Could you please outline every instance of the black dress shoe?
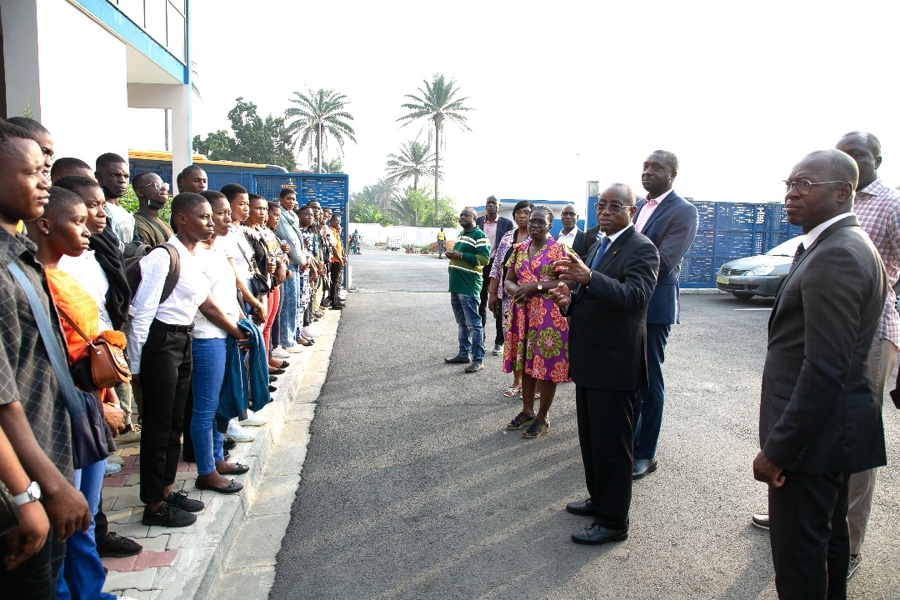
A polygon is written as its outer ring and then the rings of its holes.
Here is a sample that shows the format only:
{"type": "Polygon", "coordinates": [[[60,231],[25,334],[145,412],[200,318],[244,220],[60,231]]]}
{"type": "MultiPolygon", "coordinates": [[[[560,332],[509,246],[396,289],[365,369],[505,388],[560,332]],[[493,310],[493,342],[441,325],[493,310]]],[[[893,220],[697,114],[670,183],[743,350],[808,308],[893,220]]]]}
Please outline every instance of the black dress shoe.
{"type": "Polygon", "coordinates": [[[220,487],[215,487],[207,483],[204,479],[197,478],[195,482],[195,486],[197,489],[217,492],[223,494],[231,494],[239,492],[243,489],[243,484],[236,482],[232,479],[228,486],[219,488],[220,487]]]}
{"type": "Polygon", "coordinates": [[[614,530],[599,525],[595,523],[590,526],[580,531],[571,534],[572,540],[576,543],[590,545],[597,545],[609,542],[624,540],[628,537],[628,528],[614,530]]]}
{"type": "Polygon", "coordinates": [[[444,359],[444,362],[450,364],[467,364],[471,362],[471,360],[468,356],[458,355],[453,357],[444,359]]]}
{"type": "Polygon", "coordinates": [[[223,449],[228,450],[232,449],[236,447],[237,443],[231,436],[225,435],[223,441],[223,449]]]}
{"type": "Polygon", "coordinates": [[[566,510],[571,513],[582,516],[592,516],[596,515],[596,507],[590,498],[583,501],[568,503],[566,506],[566,510]]]}
{"type": "Polygon", "coordinates": [[[637,459],[634,461],[633,472],[633,480],[638,480],[653,472],[657,469],[658,463],[656,459],[637,459]]]}

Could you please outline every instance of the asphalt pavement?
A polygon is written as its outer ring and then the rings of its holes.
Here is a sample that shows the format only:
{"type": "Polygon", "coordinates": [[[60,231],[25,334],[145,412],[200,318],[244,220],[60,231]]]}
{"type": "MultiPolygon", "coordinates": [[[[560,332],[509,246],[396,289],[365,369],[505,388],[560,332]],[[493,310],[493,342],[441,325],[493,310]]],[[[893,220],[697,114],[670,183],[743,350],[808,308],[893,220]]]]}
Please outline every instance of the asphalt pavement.
{"type": "MultiPolygon", "coordinates": [[[[629,540],[594,548],[572,544],[569,534],[587,525],[590,519],[566,513],[565,503],[585,498],[572,384],[559,385],[548,435],[529,441],[503,427],[521,408],[520,401],[501,397],[512,376],[501,373],[501,358],[487,355],[484,371],[471,375],[441,359],[456,353],[456,329],[446,292],[447,260],[378,250],[351,257],[353,288],[341,318],[328,372],[318,399],[299,487],[275,569],[270,599],[392,599],[775,598],[768,534],[750,525],[750,515],[766,508],[766,487],[752,479],[751,462],[758,449],[757,425],[760,380],[771,301],[739,301],[727,295],[683,295],[682,323],[672,328],[665,367],[667,402],[658,454],[659,470],[635,484],[629,540]]],[[[900,598],[896,517],[900,512],[900,476],[895,466],[899,452],[900,414],[889,402],[886,414],[889,466],[881,471],[862,565],[849,587],[850,598],[900,598]]]]}

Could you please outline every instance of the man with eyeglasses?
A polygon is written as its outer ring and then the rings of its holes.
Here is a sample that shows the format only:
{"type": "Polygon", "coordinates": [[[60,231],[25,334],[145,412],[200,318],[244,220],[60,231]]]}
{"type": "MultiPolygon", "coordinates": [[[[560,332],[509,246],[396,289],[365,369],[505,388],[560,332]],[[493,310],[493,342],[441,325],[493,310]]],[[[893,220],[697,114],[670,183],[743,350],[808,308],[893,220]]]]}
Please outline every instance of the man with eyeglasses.
{"type": "MultiPolygon", "coordinates": [[[[854,159],[859,170],[859,181],[856,187],[854,210],[862,228],[873,242],[885,266],[888,282],[888,293],[878,327],[868,355],[868,374],[876,403],[881,407],[888,379],[893,372],[900,344],[900,317],[897,312],[894,288],[900,275],[900,192],[887,185],[878,177],[877,170],[882,163],[881,144],[875,135],[865,132],[849,132],[839,140],[836,147],[854,159]]],[[[861,563],[861,550],[872,505],[876,471],[871,469],[851,476],[849,482],[848,521],[850,536],[850,562],[847,579],[852,577],[861,563]]],[[[752,521],[758,528],[769,529],[769,514],[754,514],[752,521]]],[[[806,192],[814,186],[811,182],[808,188],[804,181],[800,192],[806,192]]]]}
{"type": "Polygon", "coordinates": [[[168,184],[162,180],[158,174],[151,172],[143,172],[134,176],[132,183],[139,205],[138,211],[134,214],[135,224],[133,241],[155,246],[165,244],[174,234],[169,224],[159,218],[159,213],[168,201],[168,184]]]}
{"type": "Polygon", "coordinates": [[[593,524],[571,535],[575,543],[596,545],[628,538],[630,505],[632,496],[633,442],[633,416],[638,390],[648,382],[644,320],[657,278],[659,256],[653,243],[635,230],[631,222],[636,211],[634,190],[626,184],[614,184],[600,194],[598,204],[599,224],[604,234],[602,241],[593,243],[583,260],[571,255],[553,265],[561,279],[577,283],[571,293],[567,284],[561,283],[550,292],[551,299],[571,317],[569,332],[570,375],[576,386],[576,406],[579,438],[588,493],[587,500],[567,504],[566,511],[577,515],[593,517],[593,524]]]}
{"type": "Polygon", "coordinates": [[[763,370],[759,421],[760,451],[753,462],[754,479],[767,483],[771,542],[777,592],[780,598],[845,598],[850,553],[847,517],[849,475],[886,464],[881,407],[873,399],[865,365],[888,292],[888,280],[878,252],[852,211],[860,171],[852,157],[836,149],[814,151],[794,167],[786,183],[785,210],[788,222],[801,227],[805,235],[792,267],[777,293],[769,320],[767,352],[763,370]]]}
{"type": "Polygon", "coordinates": [[[683,258],[694,240],[698,227],[698,214],[695,207],[675,193],[672,186],[679,169],[677,155],[663,150],[656,150],[644,161],[642,171],[642,184],[648,195],[639,203],[634,222],[635,228],[654,243],[659,253],[660,261],[657,284],[647,312],[647,350],[649,382],[639,393],[635,413],[635,456],[633,477],[638,480],[657,469],[656,451],[662,422],[664,403],[664,382],[662,370],[665,349],[672,324],[679,323],[679,280],[683,258]]]}
{"type": "Polygon", "coordinates": [[[577,226],[578,215],[573,204],[567,204],[563,209],[561,213],[561,220],[563,227],[555,240],[566,245],[571,248],[580,256],[584,256],[585,249],[585,234],[577,226]]]}

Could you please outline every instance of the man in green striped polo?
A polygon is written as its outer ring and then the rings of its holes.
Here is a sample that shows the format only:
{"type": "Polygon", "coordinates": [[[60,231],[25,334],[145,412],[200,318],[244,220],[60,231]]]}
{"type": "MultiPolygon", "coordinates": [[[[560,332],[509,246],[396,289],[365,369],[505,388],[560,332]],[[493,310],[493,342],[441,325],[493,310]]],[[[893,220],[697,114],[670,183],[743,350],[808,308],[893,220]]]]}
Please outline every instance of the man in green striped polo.
{"type": "Polygon", "coordinates": [[[451,304],[458,327],[459,352],[456,356],[444,359],[446,363],[467,364],[465,373],[474,373],[482,370],[484,357],[483,326],[478,310],[479,299],[482,283],[482,269],[489,262],[490,244],[483,231],[475,226],[476,215],[473,208],[467,207],[462,210],[459,216],[459,223],[463,230],[462,234],[455,241],[453,249],[444,253],[450,261],[448,266],[449,274],[449,289],[451,296],[451,304]]]}

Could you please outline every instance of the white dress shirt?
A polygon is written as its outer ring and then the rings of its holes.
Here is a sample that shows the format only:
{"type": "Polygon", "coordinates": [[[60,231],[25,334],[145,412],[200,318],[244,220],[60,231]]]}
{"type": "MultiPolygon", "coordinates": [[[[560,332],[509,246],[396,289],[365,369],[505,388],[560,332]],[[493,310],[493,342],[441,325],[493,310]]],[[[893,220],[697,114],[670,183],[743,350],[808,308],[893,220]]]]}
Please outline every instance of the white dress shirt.
{"type": "MultiPolygon", "coordinates": [[[[210,285],[210,294],[231,322],[236,323],[240,320],[242,314],[237,299],[237,289],[235,272],[225,253],[218,248],[218,238],[212,248],[197,246],[195,252],[195,257],[202,265],[210,285]]],[[[215,325],[201,312],[197,310],[194,320],[195,327],[191,337],[196,339],[225,338],[229,335],[223,330],[215,325]]]]}
{"type": "Polygon", "coordinates": [[[202,264],[181,242],[175,235],[167,242],[176,249],[180,258],[180,277],[171,295],[161,303],[159,301],[170,266],[170,257],[168,252],[163,249],[156,249],[140,260],[142,279],[131,305],[132,325],[128,337],[129,362],[132,374],[140,373],[141,358],[143,346],[146,342],[150,327],[154,319],[170,325],[189,325],[193,323],[195,315],[199,307],[210,295],[210,285],[202,264]]]}
{"type": "Polygon", "coordinates": [[[566,245],[570,248],[572,248],[576,237],[580,229],[576,225],[568,234],[564,234],[561,230],[557,238],[557,241],[566,245]]]}

